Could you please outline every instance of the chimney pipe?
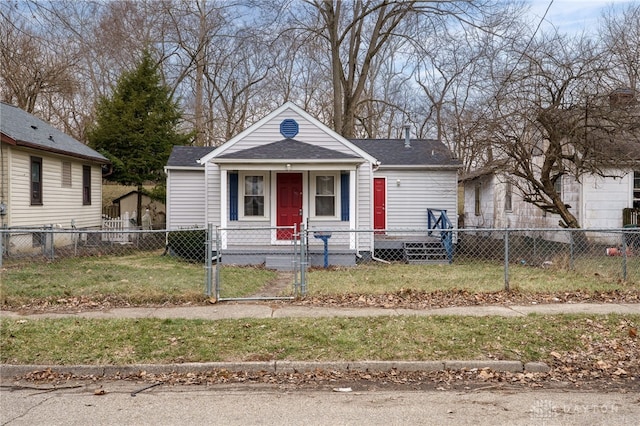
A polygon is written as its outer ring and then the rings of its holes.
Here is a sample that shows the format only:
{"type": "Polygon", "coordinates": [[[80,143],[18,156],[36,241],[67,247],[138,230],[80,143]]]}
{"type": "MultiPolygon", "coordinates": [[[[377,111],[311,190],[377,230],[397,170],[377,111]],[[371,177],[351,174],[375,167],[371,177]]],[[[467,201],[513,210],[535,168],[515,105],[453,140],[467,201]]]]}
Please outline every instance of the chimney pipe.
{"type": "Polygon", "coordinates": [[[408,124],[403,125],[405,132],[405,138],[404,147],[407,148],[411,148],[410,141],[410,125],[408,124]]]}

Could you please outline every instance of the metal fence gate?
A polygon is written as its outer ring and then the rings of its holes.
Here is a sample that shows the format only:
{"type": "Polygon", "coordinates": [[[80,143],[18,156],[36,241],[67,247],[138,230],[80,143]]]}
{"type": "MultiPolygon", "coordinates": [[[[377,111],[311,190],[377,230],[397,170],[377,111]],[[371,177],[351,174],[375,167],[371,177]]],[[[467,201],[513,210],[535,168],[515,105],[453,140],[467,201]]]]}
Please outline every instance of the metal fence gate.
{"type": "Polygon", "coordinates": [[[290,300],[306,294],[305,277],[306,263],[305,245],[306,233],[295,227],[279,227],[225,228],[209,225],[207,231],[205,294],[209,297],[213,297],[217,301],[284,300],[290,300]]]}

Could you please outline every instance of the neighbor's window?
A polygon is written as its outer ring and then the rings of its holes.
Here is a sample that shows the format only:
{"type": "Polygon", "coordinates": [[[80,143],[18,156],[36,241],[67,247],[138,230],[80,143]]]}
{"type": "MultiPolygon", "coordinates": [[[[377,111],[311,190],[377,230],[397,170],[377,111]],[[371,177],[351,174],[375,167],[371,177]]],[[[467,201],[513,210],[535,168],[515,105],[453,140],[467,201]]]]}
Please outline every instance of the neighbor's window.
{"type": "Polygon", "coordinates": [[[563,187],[562,183],[563,177],[561,174],[560,176],[558,176],[554,183],[554,190],[558,195],[561,200],[562,198],[562,191],[563,187]]]}
{"type": "Polygon", "coordinates": [[[43,205],[42,176],[42,158],[38,157],[30,157],[31,170],[30,181],[30,194],[31,192],[30,203],[32,205],[43,205]]]}
{"type": "Polygon", "coordinates": [[[513,190],[511,181],[507,181],[505,187],[505,211],[510,212],[512,211],[512,196],[513,190]]]}
{"type": "Polygon", "coordinates": [[[83,205],[91,205],[91,166],[84,165],[83,168],[83,205]]]}
{"type": "Polygon", "coordinates": [[[634,174],[633,196],[633,208],[638,209],[640,209],[640,171],[635,171],[634,174]]]}
{"type": "Polygon", "coordinates": [[[244,176],[244,216],[264,216],[264,204],[265,200],[264,189],[264,176],[244,176]]]}
{"type": "Polygon", "coordinates": [[[67,188],[71,188],[72,186],[72,167],[71,162],[67,161],[62,161],[61,165],[62,165],[62,179],[61,186],[67,188]]]}
{"type": "Polygon", "coordinates": [[[480,183],[476,183],[474,190],[474,212],[476,216],[480,216],[481,214],[481,187],[480,183]]]}
{"type": "Polygon", "coordinates": [[[320,175],[315,177],[315,216],[335,216],[336,198],[336,177],[332,175],[320,175]]]}

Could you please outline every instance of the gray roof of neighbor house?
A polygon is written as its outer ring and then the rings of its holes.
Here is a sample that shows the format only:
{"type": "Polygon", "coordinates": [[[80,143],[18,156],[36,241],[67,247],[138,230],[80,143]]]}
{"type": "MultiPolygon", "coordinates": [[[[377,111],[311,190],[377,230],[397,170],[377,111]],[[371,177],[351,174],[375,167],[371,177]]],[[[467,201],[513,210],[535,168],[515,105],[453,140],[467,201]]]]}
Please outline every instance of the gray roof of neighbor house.
{"type": "Polygon", "coordinates": [[[222,154],[218,158],[234,159],[269,160],[283,160],[287,159],[298,160],[320,160],[325,159],[329,160],[348,159],[357,159],[361,157],[343,153],[337,151],[313,145],[289,138],[275,142],[266,144],[227,154],[222,154]]]}
{"type": "Polygon", "coordinates": [[[174,146],[167,163],[167,167],[202,167],[204,166],[196,161],[200,159],[216,148],[214,147],[174,146]]]}
{"type": "Polygon", "coordinates": [[[451,151],[441,142],[437,140],[427,139],[409,139],[409,147],[405,147],[406,139],[349,139],[352,143],[379,160],[381,167],[388,166],[449,166],[453,168],[461,167],[461,161],[453,157],[451,151]]]}
{"type": "Polygon", "coordinates": [[[21,109],[0,101],[0,131],[3,142],[13,145],[26,147],[53,153],[70,156],[104,164],[109,163],[108,159],[93,149],[31,114],[21,109]]]}

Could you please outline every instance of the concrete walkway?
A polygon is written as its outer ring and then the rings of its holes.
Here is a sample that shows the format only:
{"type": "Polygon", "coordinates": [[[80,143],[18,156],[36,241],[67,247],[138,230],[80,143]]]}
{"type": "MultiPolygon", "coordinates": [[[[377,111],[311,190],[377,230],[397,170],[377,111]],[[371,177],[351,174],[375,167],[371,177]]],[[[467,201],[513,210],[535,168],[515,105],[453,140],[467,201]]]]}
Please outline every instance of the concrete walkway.
{"type": "Polygon", "coordinates": [[[559,314],[640,314],[640,304],[541,304],[502,306],[467,306],[429,309],[399,309],[347,307],[325,307],[243,302],[243,303],[224,302],[219,304],[204,306],[148,307],[115,308],[104,310],[59,313],[51,312],[31,314],[23,314],[19,312],[0,310],[0,318],[20,319],[59,318],[69,317],[107,319],[121,318],[198,319],[210,320],[256,318],[293,318],[350,317],[410,315],[421,316],[454,315],[518,317],[534,313],[550,315],[559,314]]]}
{"type": "MultiPolygon", "coordinates": [[[[535,304],[524,306],[471,306],[416,310],[406,309],[320,307],[279,304],[246,303],[223,303],[206,306],[149,308],[145,307],[117,308],[107,310],[70,313],[49,313],[29,314],[0,310],[0,318],[19,320],[31,320],[68,317],[108,319],[119,318],[199,319],[210,320],[254,318],[300,318],[385,316],[413,315],[418,316],[453,315],[519,317],[534,313],[551,315],[558,314],[640,314],[640,304],[535,304]]],[[[57,372],[99,377],[132,374],[142,371],[158,374],[197,372],[209,371],[213,369],[225,369],[229,371],[265,371],[273,373],[311,371],[318,369],[328,369],[336,371],[386,371],[393,369],[400,371],[434,371],[448,369],[458,369],[489,368],[495,371],[524,372],[545,372],[550,370],[546,364],[537,362],[503,361],[498,360],[400,361],[307,362],[303,361],[273,361],[260,362],[238,362],[138,365],[71,365],[63,366],[41,365],[0,365],[0,379],[4,381],[36,371],[50,369],[57,372]]]]}

